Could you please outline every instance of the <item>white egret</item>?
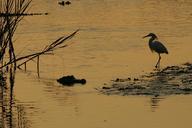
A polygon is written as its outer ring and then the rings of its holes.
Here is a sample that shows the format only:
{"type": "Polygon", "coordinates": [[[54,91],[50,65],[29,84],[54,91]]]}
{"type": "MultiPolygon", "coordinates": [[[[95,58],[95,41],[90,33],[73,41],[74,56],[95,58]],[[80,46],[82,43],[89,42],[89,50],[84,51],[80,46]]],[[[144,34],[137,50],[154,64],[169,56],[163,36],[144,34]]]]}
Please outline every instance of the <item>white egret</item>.
{"type": "Polygon", "coordinates": [[[143,38],[150,37],[149,42],[149,47],[153,53],[155,50],[156,54],[157,52],[159,56],[156,66],[155,65],[156,68],[160,66],[161,54],[165,53],[168,54],[168,50],[167,49],[161,42],[157,41],[158,38],[157,37],[154,33],[149,33],[149,34],[143,37],[143,38]]]}

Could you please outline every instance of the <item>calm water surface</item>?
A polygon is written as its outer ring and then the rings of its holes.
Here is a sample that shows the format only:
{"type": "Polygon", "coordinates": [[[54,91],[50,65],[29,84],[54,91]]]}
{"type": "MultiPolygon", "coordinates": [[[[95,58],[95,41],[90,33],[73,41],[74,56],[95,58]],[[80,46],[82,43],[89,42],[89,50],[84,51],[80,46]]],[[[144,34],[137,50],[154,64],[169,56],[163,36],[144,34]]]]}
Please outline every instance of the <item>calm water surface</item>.
{"type": "Polygon", "coordinates": [[[15,36],[15,48],[18,56],[29,54],[35,51],[42,50],[47,44],[61,36],[69,34],[78,29],[80,29],[79,33],[71,40],[67,42],[71,44],[69,47],[56,51],[54,56],[44,56],[40,58],[41,64],[40,79],[37,78],[35,63],[31,62],[28,66],[28,72],[17,71],[13,93],[13,99],[10,101],[15,103],[11,106],[9,100],[7,106],[8,118],[2,108],[2,124],[8,124],[9,127],[49,128],[60,127],[77,128],[115,128],[119,127],[124,128],[130,127],[135,128],[179,128],[183,127],[188,128],[192,128],[191,120],[192,110],[192,96],[168,96],[159,98],[142,96],[106,96],[98,93],[94,88],[101,87],[105,83],[110,83],[110,80],[118,78],[136,77],[148,72],[152,71],[157,60],[157,55],[150,52],[147,39],[142,39],[142,37],[150,32],[156,33],[161,41],[168,47],[170,55],[163,55],[162,66],[176,65],[192,61],[191,41],[192,37],[192,0],[92,0],[71,0],[72,5],[63,7],[58,5],[56,0],[33,0],[32,6],[29,12],[49,12],[48,16],[40,16],[26,17],[21,23],[15,36]],[[79,85],[72,87],[64,87],[58,84],[55,80],[65,75],[70,75],[72,74],[79,78],[87,78],[87,85],[79,85]]]}

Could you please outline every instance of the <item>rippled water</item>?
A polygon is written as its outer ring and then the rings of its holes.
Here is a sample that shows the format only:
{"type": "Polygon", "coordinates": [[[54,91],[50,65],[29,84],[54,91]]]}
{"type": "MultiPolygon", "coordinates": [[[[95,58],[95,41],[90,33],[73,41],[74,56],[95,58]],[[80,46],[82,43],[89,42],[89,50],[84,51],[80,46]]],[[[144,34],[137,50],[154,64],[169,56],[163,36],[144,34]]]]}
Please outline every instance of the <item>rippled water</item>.
{"type": "Polygon", "coordinates": [[[37,77],[36,70],[36,64],[32,62],[27,65],[27,72],[21,71],[16,71],[15,85],[12,94],[3,97],[9,100],[3,100],[7,105],[1,105],[1,125],[5,127],[16,127],[42,128],[65,127],[74,128],[78,127],[93,128],[115,128],[120,127],[124,128],[131,127],[135,128],[139,127],[154,128],[168,128],[172,127],[177,128],[183,127],[188,128],[192,126],[190,121],[192,113],[192,104],[191,102],[192,96],[179,95],[179,96],[154,97],[136,96],[108,96],[98,93],[94,88],[99,87],[113,79],[119,77],[123,78],[139,76],[144,73],[152,71],[157,60],[157,55],[150,52],[147,39],[142,39],[142,37],[150,32],[156,33],[161,41],[168,47],[170,54],[162,56],[162,67],[179,64],[192,61],[191,53],[192,21],[192,0],[92,0],[71,0],[72,4],[68,6],[59,6],[56,0],[34,0],[29,12],[49,12],[48,16],[41,16],[25,17],[21,23],[15,35],[15,48],[18,56],[29,54],[35,51],[39,51],[52,41],[63,35],[67,35],[80,28],[79,32],[72,40],[68,41],[70,46],[64,49],[56,51],[54,56],[44,56],[40,58],[40,78],[37,77]],[[84,78],[88,81],[86,85],[79,85],[72,87],[63,87],[55,81],[64,75],[70,75],[72,74],[79,78],[84,78]]]}

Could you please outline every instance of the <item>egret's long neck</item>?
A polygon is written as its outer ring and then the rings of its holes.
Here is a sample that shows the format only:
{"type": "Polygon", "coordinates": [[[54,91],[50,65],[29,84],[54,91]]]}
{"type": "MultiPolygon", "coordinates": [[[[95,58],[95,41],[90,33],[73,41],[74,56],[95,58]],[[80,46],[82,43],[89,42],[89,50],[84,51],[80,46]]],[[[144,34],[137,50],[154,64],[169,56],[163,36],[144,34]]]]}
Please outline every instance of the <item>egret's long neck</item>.
{"type": "Polygon", "coordinates": [[[149,39],[149,43],[152,43],[155,39],[156,38],[152,37],[149,39]]]}

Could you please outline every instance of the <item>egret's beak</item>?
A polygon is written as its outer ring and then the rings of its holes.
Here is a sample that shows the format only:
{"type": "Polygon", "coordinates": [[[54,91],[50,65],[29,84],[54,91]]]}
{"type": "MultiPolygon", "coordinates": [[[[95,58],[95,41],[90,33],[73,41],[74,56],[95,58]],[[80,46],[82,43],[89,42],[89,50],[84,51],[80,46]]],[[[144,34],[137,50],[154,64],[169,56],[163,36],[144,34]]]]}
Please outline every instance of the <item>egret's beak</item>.
{"type": "Polygon", "coordinates": [[[150,37],[149,36],[149,35],[147,35],[142,38],[150,37]]]}

